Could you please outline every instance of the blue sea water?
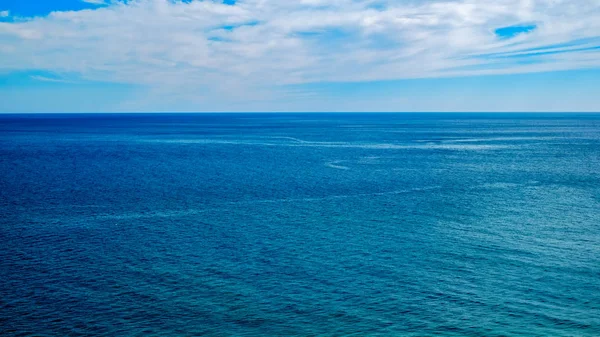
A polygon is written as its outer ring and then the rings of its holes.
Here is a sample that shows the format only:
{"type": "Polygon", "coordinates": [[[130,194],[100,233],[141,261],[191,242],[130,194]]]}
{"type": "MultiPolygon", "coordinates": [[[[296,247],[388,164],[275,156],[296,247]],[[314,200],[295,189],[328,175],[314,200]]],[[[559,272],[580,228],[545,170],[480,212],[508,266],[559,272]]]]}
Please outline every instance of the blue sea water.
{"type": "Polygon", "coordinates": [[[600,114],[250,114],[101,114],[97,115],[0,115],[0,336],[318,336],[600,336],[600,114]]]}

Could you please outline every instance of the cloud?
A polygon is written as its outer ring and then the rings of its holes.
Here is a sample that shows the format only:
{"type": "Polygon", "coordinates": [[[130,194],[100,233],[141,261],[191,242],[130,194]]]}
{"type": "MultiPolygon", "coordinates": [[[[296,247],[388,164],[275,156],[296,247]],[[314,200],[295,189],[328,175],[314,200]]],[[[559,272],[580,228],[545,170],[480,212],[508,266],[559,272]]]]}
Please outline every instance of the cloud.
{"type": "Polygon", "coordinates": [[[0,18],[5,18],[9,16],[10,14],[11,13],[7,10],[3,10],[5,11],[0,11],[0,18]]]}
{"type": "Polygon", "coordinates": [[[80,0],[83,2],[91,4],[99,5],[103,5],[107,4],[105,0],[80,0]]]}
{"type": "Polygon", "coordinates": [[[53,12],[47,16],[0,23],[0,45],[12,47],[0,49],[1,71],[41,70],[56,73],[75,73],[85,80],[125,83],[147,86],[152,93],[203,103],[213,99],[241,102],[275,99],[286,86],[305,83],[392,80],[396,79],[520,73],[600,67],[600,35],[600,3],[596,0],[508,0],[486,1],[464,0],[381,1],[367,0],[305,0],[301,1],[247,0],[225,3],[211,1],[151,0],[114,1],[84,0],[90,3],[107,5],[93,10],[53,12]],[[536,28],[506,38],[497,35],[498,29],[525,26],[536,28]]]}
{"type": "Polygon", "coordinates": [[[45,82],[60,83],[74,83],[74,82],[57,78],[53,78],[39,75],[31,75],[30,78],[34,80],[45,82]]]}

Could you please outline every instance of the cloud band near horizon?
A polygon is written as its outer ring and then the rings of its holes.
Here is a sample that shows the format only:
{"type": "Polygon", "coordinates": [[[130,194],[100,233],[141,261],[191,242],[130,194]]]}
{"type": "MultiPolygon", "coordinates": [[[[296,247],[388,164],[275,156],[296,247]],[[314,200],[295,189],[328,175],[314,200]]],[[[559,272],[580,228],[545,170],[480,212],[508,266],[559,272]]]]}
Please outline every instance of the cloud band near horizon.
{"type": "Polygon", "coordinates": [[[199,105],[217,100],[241,103],[284,99],[298,94],[299,85],[303,96],[312,94],[307,88],[319,83],[344,83],[449,78],[469,76],[505,75],[600,68],[600,0],[567,1],[563,0],[508,0],[486,1],[461,0],[453,1],[304,0],[298,1],[244,0],[234,2],[153,0],[108,1],[86,0],[88,9],[54,11],[41,16],[18,16],[9,8],[0,8],[0,73],[43,72],[50,76],[33,75],[56,82],[96,82],[145,87],[147,93],[199,105]]]}

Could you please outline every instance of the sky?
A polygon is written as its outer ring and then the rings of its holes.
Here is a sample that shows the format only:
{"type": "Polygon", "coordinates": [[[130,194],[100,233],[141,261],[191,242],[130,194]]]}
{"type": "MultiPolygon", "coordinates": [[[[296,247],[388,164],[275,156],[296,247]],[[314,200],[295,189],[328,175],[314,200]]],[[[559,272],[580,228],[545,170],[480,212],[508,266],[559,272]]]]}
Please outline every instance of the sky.
{"type": "Polygon", "coordinates": [[[88,112],[317,111],[431,111],[600,112],[600,0],[265,0],[228,0],[222,1],[172,0],[0,0],[0,112],[88,112]]]}

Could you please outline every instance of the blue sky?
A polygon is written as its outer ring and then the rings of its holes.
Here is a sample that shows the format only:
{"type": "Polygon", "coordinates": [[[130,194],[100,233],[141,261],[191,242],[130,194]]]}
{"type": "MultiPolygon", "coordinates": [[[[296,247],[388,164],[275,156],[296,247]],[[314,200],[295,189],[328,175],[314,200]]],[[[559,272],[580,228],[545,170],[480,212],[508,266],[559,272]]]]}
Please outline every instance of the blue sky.
{"type": "Polygon", "coordinates": [[[3,7],[2,10],[9,10],[12,15],[22,17],[47,16],[50,12],[57,11],[92,9],[98,8],[98,5],[93,2],[87,2],[79,0],[55,0],[49,1],[37,0],[39,1],[31,0],[3,0],[1,3],[3,7]]]}
{"type": "Polygon", "coordinates": [[[3,0],[0,6],[0,112],[213,111],[600,111],[600,4],[595,0],[504,0],[490,2],[467,0],[333,0],[278,0],[201,1],[195,0],[64,0],[44,1],[3,0]]]}

